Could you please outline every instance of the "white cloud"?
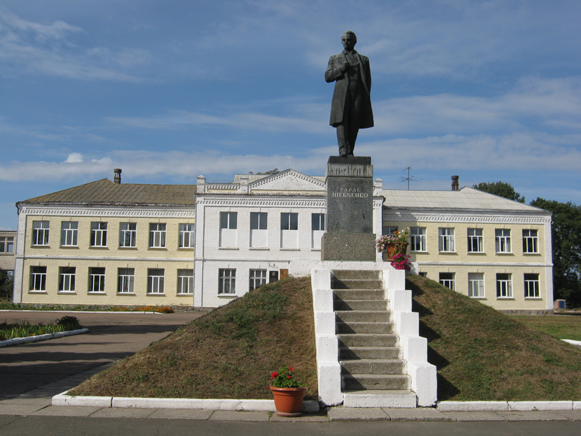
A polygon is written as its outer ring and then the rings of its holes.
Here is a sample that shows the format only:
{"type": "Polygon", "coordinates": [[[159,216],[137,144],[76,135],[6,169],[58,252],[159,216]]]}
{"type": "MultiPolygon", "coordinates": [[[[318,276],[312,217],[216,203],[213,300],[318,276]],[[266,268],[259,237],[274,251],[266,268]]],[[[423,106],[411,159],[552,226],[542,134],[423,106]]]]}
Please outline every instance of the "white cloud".
{"type": "Polygon", "coordinates": [[[82,154],[78,153],[71,153],[64,162],[67,163],[79,163],[83,162],[83,158],[82,154]]]}

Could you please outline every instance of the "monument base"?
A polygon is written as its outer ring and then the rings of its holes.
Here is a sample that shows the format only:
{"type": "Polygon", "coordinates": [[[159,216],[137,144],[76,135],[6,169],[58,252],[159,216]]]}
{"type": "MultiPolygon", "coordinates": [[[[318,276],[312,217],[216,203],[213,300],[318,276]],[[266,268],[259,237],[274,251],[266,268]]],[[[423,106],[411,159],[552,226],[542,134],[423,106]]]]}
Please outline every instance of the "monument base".
{"type": "Polygon", "coordinates": [[[335,234],[325,233],[322,238],[321,256],[321,260],[326,261],[376,261],[375,239],[375,234],[367,233],[351,233],[335,234]]]}

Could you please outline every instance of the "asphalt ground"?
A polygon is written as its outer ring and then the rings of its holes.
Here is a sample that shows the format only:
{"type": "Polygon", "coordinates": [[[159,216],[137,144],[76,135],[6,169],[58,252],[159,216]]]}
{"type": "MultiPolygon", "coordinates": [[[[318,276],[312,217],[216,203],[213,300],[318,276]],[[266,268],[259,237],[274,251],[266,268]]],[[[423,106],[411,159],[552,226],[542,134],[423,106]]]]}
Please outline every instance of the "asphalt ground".
{"type": "Polygon", "coordinates": [[[132,354],[163,338],[181,326],[204,314],[200,311],[188,312],[178,312],[171,314],[142,314],[110,312],[106,313],[56,312],[35,311],[33,312],[9,311],[0,313],[0,322],[10,322],[27,321],[32,324],[53,322],[58,318],[68,315],[77,317],[81,325],[89,329],[88,333],[40,342],[0,348],[0,400],[14,397],[32,390],[110,363],[132,354]]]}

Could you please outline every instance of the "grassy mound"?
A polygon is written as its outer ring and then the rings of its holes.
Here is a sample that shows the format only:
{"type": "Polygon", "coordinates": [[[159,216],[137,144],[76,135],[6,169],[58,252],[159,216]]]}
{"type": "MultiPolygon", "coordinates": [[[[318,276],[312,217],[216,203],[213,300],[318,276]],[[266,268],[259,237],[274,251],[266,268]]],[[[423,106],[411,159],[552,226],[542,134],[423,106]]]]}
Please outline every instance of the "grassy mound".
{"type": "Polygon", "coordinates": [[[134,355],[124,359],[75,388],[71,395],[123,396],[130,397],[244,399],[272,399],[272,394],[265,387],[269,385],[270,374],[283,366],[292,366],[297,378],[309,387],[307,398],[317,398],[317,380],[315,338],[310,277],[297,279],[290,278],[261,287],[191,323],[134,355]]]}
{"type": "Polygon", "coordinates": [[[581,351],[540,331],[531,328],[483,304],[448,289],[431,280],[418,276],[408,276],[407,288],[413,291],[413,310],[420,313],[420,335],[429,339],[429,361],[438,367],[438,400],[474,401],[479,400],[518,400],[522,401],[547,400],[581,400],[581,351]]]}

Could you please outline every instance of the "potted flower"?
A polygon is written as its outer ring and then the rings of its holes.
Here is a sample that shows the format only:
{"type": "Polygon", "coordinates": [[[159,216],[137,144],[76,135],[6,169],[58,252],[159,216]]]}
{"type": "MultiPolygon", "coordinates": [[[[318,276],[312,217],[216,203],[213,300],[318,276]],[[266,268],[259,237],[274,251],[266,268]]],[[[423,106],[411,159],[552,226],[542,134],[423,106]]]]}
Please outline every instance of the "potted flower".
{"type": "Polygon", "coordinates": [[[400,270],[410,271],[412,265],[409,259],[411,257],[408,255],[403,254],[399,253],[396,253],[393,257],[391,264],[395,269],[400,270]]]}
{"type": "Polygon", "coordinates": [[[283,367],[277,372],[273,372],[270,377],[272,385],[270,388],[274,397],[275,407],[279,416],[291,417],[302,416],[301,410],[303,402],[304,395],[308,388],[299,382],[294,376],[292,367],[283,367]]]}
{"type": "Polygon", "coordinates": [[[400,231],[395,231],[391,234],[387,235],[383,235],[375,241],[377,250],[378,252],[382,252],[384,260],[392,260],[396,254],[401,254],[405,256],[408,244],[409,232],[407,228],[400,231]]]}

